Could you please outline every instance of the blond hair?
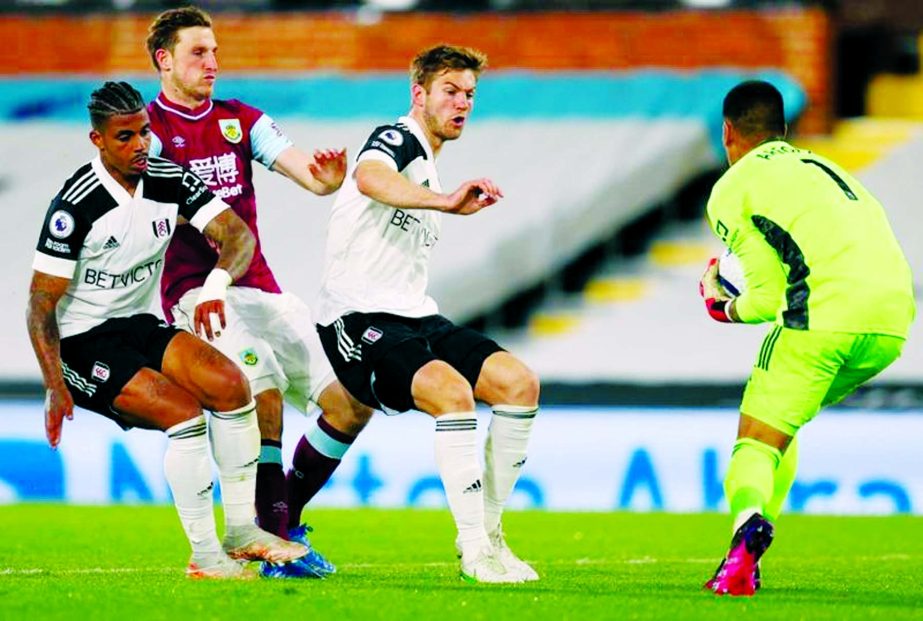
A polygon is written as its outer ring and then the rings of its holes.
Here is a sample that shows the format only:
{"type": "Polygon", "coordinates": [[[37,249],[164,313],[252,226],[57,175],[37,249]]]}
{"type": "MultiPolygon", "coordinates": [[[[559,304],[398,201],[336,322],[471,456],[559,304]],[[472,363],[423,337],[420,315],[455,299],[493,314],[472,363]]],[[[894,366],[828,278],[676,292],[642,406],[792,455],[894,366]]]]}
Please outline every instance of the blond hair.
{"type": "Polygon", "coordinates": [[[410,71],[411,83],[421,85],[428,91],[433,79],[438,75],[450,70],[472,70],[477,78],[487,67],[487,55],[479,50],[474,48],[441,44],[424,50],[418,53],[411,62],[410,71]]]}

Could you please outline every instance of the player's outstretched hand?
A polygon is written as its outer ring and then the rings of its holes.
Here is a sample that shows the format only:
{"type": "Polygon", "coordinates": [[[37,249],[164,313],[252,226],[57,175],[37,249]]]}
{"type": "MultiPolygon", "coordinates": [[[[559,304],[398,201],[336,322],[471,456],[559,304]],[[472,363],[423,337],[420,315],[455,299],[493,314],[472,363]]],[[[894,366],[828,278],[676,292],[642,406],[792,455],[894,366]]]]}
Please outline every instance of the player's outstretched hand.
{"type": "Polygon", "coordinates": [[[71,394],[65,386],[46,389],[45,410],[45,422],[46,436],[51,447],[56,448],[60,442],[64,417],[72,421],[74,404],[71,394]]]}
{"type": "Polygon", "coordinates": [[[208,300],[198,304],[195,309],[194,320],[194,326],[195,334],[210,341],[221,336],[221,332],[226,326],[226,321],[223,300],[208,300]],[[213,320],[213,315],[217,316],[217,324],[213,320]]]}
{"type": "Polygon", "coordinates": [[[328,149],[324,150],[315,150],[313,156],[313,162],[308,165],[309,171],[313,177],[327,188],[327,193],[331,193],[339,189],[345,178],[347,168],[346,149],[328,149]]]}
{"type": "Polygon", "coordinates": [[[702,297],[707,300],[711,299],[718,301],[731,299],[731,297],[721,285],[718,276],[718,259],[713,256],[709,261],[699,283],[699,292],[702,297]]]}
{"type": "Polygon", "coordinates": [[[447,196],[447,206],[443,211],[460,215],[470,215],[498,202],[503,196],[502,190],[489,179],[484,178],[465,182],[454,192],[447,196]]]}

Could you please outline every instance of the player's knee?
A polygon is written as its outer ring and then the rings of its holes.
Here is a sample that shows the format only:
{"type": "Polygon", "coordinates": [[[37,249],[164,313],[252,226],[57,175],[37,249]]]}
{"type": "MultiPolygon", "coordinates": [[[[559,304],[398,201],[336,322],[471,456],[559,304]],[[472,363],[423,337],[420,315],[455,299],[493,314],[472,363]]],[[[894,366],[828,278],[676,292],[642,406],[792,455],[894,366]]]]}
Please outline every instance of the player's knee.
{"type": "Polygon", "coordinates": [[[347,402],[343,404],[338,413],[338,420],[341,421],[341,425],[347,433],[354,436],[358,435],[367,424],[371,417],[374,411],[370,408],[358,402],[353,403],[347,402]]]}
{"type": "Polygon", "coordinates": [[[503,404],[525,406],[533,406],[538,404],[540,393],[540,380],[534,372],[517,359],[507,356],[502,365],[485,367],[486,377],[479,379],[479,386],[484,386],[485,390],[479,397],[492,404],[503,404]]]}
{"type": "Polygon", "coordinates": [[[355,437],[364,429],[374,412],[371,408],[358,403],[337,408],[333,410],[324,410],[324,417],[337,429],[342,431],[347,434],[355,437]]]}
{"type": "Polygon", "coordinates": [[[521,364],[521,368],[514,373],[512,379],[506,388],[508,403],[512,405],[517,405],[530,406],[538,404],[540,393],[540,381],[537,375],[531,369],[521,364]]]}
{"type": "Polygon", "coordinates": [[[470,386],[461,376],[444,381],[441,387],[429,396],[429,401],[436,407],[432,414],[441,414],[453,412],[466,412],[475,410],[475,400],[470,386]]]}
{"type": "Polygon", "coordinates": [[[374,410],[366,406],[350,395],[339,381],[335,381],[325,388],[318,398],[318,404],[323,411],[324,416],[335,428],[353,436],[357,436],[370,420],[374,410]]]}
{"type": "Polygon", "coordinates": [[[232,363],[229,362],[214,369],[212,379],[206,398],[209,403],[202,404],[211,409],[217,411],[227,411],[239,409],[247,405],[252,400],[248,381],[241,371],[232,363]]]}

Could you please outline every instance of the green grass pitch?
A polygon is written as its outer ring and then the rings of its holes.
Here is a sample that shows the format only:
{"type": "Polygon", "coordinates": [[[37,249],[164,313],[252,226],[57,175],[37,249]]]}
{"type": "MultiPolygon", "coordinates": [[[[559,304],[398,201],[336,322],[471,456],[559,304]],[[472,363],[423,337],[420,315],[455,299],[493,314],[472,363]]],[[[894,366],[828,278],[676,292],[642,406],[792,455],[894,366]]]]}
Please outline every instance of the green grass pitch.
{"type": "Polygon", "coordinates": [[[339,566],[339,573],[325,580],[261,580],[249,582],[203,582],[186,580],[182,572],[189,553],[172,507],[74,507],[55,505],[0,505],[0,619],[241,620],[269,619],[340,620],[348,619],[483,620],[580,619],[923,619],[923,518],[858,518],[782,516],[776,540],[763,562],[764,589],[753,598],[718,598],[700,589],[724,552],[730,533],[726,515],[510,512],[505,520],[509,543],[543,575],[538,583],[503,586],[467,585],[458,580],[453,544],[453,528],[448,511],[414,510],[312,510],[315,545],[339,566]]]}

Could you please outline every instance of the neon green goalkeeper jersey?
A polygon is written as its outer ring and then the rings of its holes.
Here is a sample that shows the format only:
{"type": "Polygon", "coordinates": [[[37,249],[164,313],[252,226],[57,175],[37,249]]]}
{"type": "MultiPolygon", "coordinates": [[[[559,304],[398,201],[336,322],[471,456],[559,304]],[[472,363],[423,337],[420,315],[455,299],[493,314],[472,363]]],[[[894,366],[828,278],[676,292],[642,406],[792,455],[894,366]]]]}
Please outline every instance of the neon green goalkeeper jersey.
{"type": "Polygon", "coordinates": [[[906,338],[915,312],[912,273],[880,203],[852,176],[832,161],[777,139],[758,146],[735,163],[715,185],[707,206],[707,217],[713,230],[741,260],[747,289],[734,302],[737,315],[746,323],[772,321],[792,329],[891,335],[906,338]]]}

